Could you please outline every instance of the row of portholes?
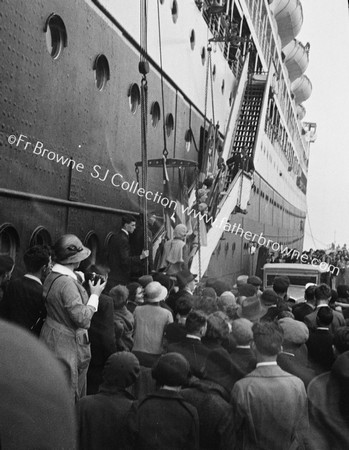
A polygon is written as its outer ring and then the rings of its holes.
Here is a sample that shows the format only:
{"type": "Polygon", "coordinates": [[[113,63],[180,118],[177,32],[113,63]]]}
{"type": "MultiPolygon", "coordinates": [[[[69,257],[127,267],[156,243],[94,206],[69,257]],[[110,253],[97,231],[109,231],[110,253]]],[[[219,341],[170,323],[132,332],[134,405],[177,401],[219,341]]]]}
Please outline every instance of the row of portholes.
{"type": "MultiPolygon", "coordinates": [[[[58,59],[65,47],[67,47],[68,41],[67,33],[65,25],[62,19],[59,15],[52,13],[46,21],[44,29],[46,40],[46,45],[49,53],[53,59],[58,59]]],[[[95,72],[95,79],[96,87],[100,90],[104,89],[110,77],[110,69],[108,60],[104,54],[98,54],[94,61],[93,68],[95,72]]],[[[193,51],[195,47],[195,32],[192,28],[190,36],[190,44],[193,51]]],[[[202,65],[205,65],[206,59],[206,51],[205,47],[202,47],[201,56],[202,65]]],[[[178,15],[178,6],[176,0],[174,0],[172,10],[176,12],[173,16],[178,15]]],[[[212,71],[213,81],[216,77],[216,67],[214,64],[212,71]]],[[[225,81],[223,78],[221,86],[221,91],[224,95],[225,85],[225,81]]]]}
{"type": "MultiPolygon", "coordinates": [[[[67,47],[68,41],[67,33],[65,25],[61,17],[56,14],[51,14],[46,21],[44,29],[47,49],[53,59],[58,59],[65,47],[67,47]]],[[[96,86],[99,90],[103,90],[107,82],[110,78],[110,70],[108,61],[105,55],[99,54],[95,59],[93,65],[93,69],[95,73],[95,80],[96,86]]]]}
{"type": "MultiPolygon", "coordinates": [[[[8,223],[6,223],[0,226],[0,254],[10,256],[16,261],[16,255],[20,248],[21,243],[19,234],[13,225],[8,223]]],[[[31,235],[28,247],[31,247],[35,245],[46,245],[51,247],[53,242],[50,234],[46,228],[42,226],[38,226],[31,235]]],[[[94,264],[100,249],[99,240],[95,232],[93,231],[89,231],[83,241],[84,245],[88,247],[91,251],[90,262],[94,264]]],[[[104,249],[108,250],[110,240],[113,235],[112,231],[107,234],[104,243],[104,249]]]]}

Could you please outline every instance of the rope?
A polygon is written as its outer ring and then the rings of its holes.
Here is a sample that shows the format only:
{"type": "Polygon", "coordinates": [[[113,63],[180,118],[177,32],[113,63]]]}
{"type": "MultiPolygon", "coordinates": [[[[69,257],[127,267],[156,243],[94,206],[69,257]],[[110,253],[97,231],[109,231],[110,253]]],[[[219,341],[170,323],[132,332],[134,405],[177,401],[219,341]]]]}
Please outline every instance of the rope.
{"type": "Polygon", "coordinates": [[[158,0],[157,3],[158,26],[159,46],[160,57],[161,81],[161,92],[162,100],[163,122],[163,135],[164,147],[163,152],[164,160],[164,164],[166,164],[166,161],[168,154],[166,138],[166,126],[165,113],[164,92],[163,67],[162,51],[161,34],[160,8],[160,0],[158,0]]]}
{"type": "MultiPolygon", "coordinates": [[[[146,59],[147,51],[147,0],[141,0],[140,15],[140,41],[141,47],[139,67],[139,71],[142,75],[141,86],[141,150],[142,172],[141,182],[142,184],[142,188],[146,191],[148,190],[147,173],[148,166],[147,147],[147,118],[148,96],[148,88],[146,75],[149,71],[149,65],[146,59]]],[[[143,224],[143,247],[146,251],[149,248],[147,222],[147,201],[145,197],[142,200],[143,224]]],[[[145,273],[147,274],[149,270],[149,262],[147,257],[144,261],[145,265],[145,273]]],[[[139,171],[136,167],[137,182],[139,178],[139,171]]]]}

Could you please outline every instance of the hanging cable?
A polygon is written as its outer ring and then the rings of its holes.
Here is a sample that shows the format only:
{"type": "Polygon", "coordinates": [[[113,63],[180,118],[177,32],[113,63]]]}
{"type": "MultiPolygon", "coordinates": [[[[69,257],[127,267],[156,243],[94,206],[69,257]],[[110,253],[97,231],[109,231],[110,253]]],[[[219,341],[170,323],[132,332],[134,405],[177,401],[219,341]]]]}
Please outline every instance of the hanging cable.
{"type": "MultiPolygon", "coordinates": [[[[142,187],[147,193],[148,187],[148,183],[147,170],[148,166],[147,143],[147,118],[148,96],[148,89],[146,76],[149,71],[149,64],[146,58],[147,58],[147,0],[141,0],[140,9],[140,46],[141,48],[140,52],[139,71],[142,75],[141,86],[141,150],[142,172],[142,177],[141,179],[142,187]]],[[[149,246],[147,220],[147,200],[144,196],[142,199],[143,225],[143,249],[148,250],[149,246]]],[[[148,257],[145,260],[145,272],[148,273],[149,268],[148,257]]]]}
{"type": "Polygon", "coordinates": [[[159,41],[160,63],[160,67],[161,89],[162,104],[163,118],[163,142],[164,146],[163,151],[164,163],[166,166],[166,161],[168,154],[166,136],[166,125],[165,110],[164,91],[163,68],[162,50],[161,33],[160,7],[160,0],[157,0],[157,4],[158,26],[158,35],[159,41]]]}

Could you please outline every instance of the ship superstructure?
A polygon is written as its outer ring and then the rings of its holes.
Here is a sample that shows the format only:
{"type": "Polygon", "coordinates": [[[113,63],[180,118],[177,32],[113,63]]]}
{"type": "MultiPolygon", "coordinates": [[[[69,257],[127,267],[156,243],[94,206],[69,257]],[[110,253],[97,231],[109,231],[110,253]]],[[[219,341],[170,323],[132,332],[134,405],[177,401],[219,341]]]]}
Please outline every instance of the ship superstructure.
{"type": "MultiPolygon", "coordinates": [[[[195,200],[195,182],[211,176],[216,190],[210,206],[212,219],[207,228],[207,241],[193,257],[192,271],[229,280],[243,272],[254,273],[263,265],[270,251],[279,251],[281,245],[301,250],[306,212],[306,192],[309,146],[315,135],[316,124],[303,121],[305,113],[303,103],[311,94],[311,83],[304,73],[309,59],[309,45],[303,45],[296,38],[303,21],[301,2],[297,0],[235,0],[221,1],[140,0],[80,0],[30,1],[31,5],[15,0],[9,5],[1,1],[4,21],[0,50],[1,60],[10,62],[3,70],[1,176],[0,251],[15,256],[33,243],[50,243],[64,231],[75,232],[90,247],[95,261],[108,257],[110,237],[116,232],[122,213],[131,212],[141,218],[144,212],[144,196],[139,189],[153,193],[146,199],[147,211],[161,217],[168,204],[164,199],[177,201],[184,194],[175,212],[184,220],[195,200]],[[233,223],[252,235],[250,239],[231,232],[233,223]],[[260,245],[257,238],[262,234],[275,245],[260,245]],[[237,164],[236,157],[253,163],[253,169],[237,164]],[[74,160],[75,164],[63,164],[60,156],[74,160]],[[140,61],[150,68],[139,73],[140,61]],[[11,144],[9,136],[17,137],[11,144]]],[[[158,244],[154,235],[154,252],[158,244]]]]}

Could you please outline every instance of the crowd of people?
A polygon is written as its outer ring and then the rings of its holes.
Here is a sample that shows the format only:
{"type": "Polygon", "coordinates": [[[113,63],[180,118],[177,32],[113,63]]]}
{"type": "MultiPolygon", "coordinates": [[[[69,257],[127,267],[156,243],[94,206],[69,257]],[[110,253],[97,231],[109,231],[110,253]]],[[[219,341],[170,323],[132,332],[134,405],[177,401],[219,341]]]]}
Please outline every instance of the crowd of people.
{"type": "Polygon", "coordinates": [[[112,272],[106,265],[90,264],[90,250],[74,235],[62,235],[51,249],[41,245],[32,246],[24,254],[25,276],[11,279],[14,262],[7,256],[0,256],[0,281],[3,291],[0,303],[1,330],[0,353],[2,363],[0,367],[0,448],[101,449],[263,449],[267,450],[300,449],[345,449],[349,446],[349,285],[341,284],[334,290],[325,284],[306,286],[303,302],[297,302],[288,295],[289,278],[275,277],[272,288],[263,290],[261,278],[241,274],[236,280],[207,279],[203,282],[184,265],[142,276],[135,280],[131,276],[131,266],[148,257],[146,250],[138,256],[131,255],[127,237],[135,229],[132,216],[122,220],[121,236],[117,237],[119,271],[112,272]]]}

